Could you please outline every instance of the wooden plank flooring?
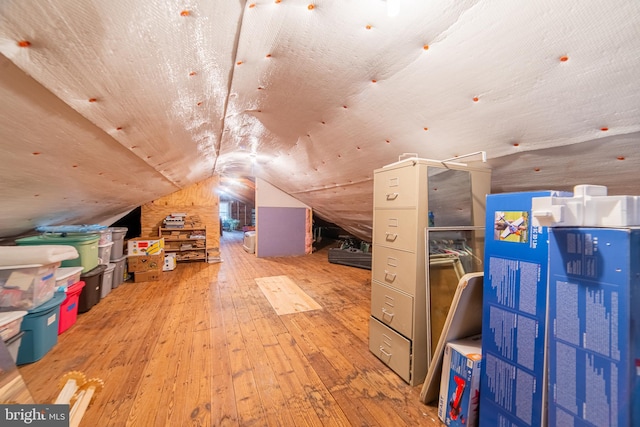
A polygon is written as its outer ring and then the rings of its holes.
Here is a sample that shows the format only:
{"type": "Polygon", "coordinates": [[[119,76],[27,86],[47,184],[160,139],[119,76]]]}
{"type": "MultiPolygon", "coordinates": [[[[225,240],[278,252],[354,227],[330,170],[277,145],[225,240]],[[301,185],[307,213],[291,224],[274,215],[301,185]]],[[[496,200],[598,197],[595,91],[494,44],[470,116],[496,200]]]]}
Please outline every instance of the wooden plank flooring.
{"type": "Polygon", "coordinates": [[[242,251],[242,233],[225,233],[221,240],[222,264],[182,263],[175,271],[163,273],[161,281],[142,283],[125,282],[89,311],[78,316],[77,323],[60,336],[57,345],[38,362],[20,367],[20,371],[37,403],[50,403],[57,397],[59,380],[67,371],[76,370],[104,380],[105,386],[83,418],[82,426],[394,426],[440,426],[436,408],[419,402],[420,386],[410,387],[368,351],[368,320],[370,308],[370,271],[327,263],[327,248],[308,256],[260,259],[242,251]],[[307,294],[321,305],[322,309],[278,316],[256,283],[254,278],[287,275],[307,294]]]}

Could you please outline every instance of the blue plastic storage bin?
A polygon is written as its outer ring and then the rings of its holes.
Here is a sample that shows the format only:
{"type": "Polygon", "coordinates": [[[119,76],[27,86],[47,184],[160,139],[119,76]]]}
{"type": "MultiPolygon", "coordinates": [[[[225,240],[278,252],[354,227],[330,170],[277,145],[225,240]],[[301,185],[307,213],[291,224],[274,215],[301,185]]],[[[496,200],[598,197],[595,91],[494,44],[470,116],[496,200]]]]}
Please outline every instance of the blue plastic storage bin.
{"type": "Polygon", "coordinates": [[[24,333],[19,349],[16,363],[20,365],[34,362],[40,359],[57,343],[58,337],[59,307],[66,297],[65,292],[56,292],[51,300],[29,311],[24,317],[20,328],[24,333]]]}

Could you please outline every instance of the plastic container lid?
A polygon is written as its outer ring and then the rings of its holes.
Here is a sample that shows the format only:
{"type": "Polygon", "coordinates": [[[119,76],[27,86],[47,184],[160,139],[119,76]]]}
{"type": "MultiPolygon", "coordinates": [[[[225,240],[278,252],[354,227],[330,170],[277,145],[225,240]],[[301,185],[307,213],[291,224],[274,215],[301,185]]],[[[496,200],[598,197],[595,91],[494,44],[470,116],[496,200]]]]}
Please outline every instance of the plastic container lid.
{"type": "Polygon", "coordinates": [[[99,232],[106,231],[107,227],[102,225],[97,224],[89,225],[84,224],[82,225],[72,225],[50,226],[40,226],[35,229],[40,232],[67,233],[86,233],[99,232]]]}
{"type": "Polygon", "coordinates": [[[115,269],[116,265],[115,263],[109,263],[106,269],[105,268],[105,273],[107,273],[113,271],[115,269]]]}
{"type": "Polygon", "coordinates": [[[110,242],[108,242],[103,244],[99,244],[98,247],[100,248],[104,248],[112,246],[115,243],[112,241],[110,242]]]}
{"type": "Polygon", "coordinates": [[[23,337],[23,336],[25,333],[24,331],[20,331],[19,333],[8,339],[5,343],[7,346],[7,347],[23,337]]]}
{"type": "MultiPolygon", "coordinates": [[[[5,266],[5,265],[0,266],[0,270],[17,269],[29,268],[40,267],[47,265],[51,265],[49,264],[26,264],[22,265],[9,265],[5,266]]],[[[60,264],[58,263],[51,263],[54,264],[60,264]]]]}
{"type": "Polygon", "coordinates": [[[70,242],[76,242],[89,244],[98,241],[100,236],[97,234],[66,234],[68,235],[57,233],[49,233],[36,236],[32,236],[18,239],[15,240],[18,245],[23,244],[67,244],[70,242]]]}
{"type": "Polygon", "coordinates": [[[79,266],[75,266],[77,267],[59,267],[56,271],[55,276],[57,281],[66,279],[83,270],[83,267],[79,266]]]}
{"type": "Polygon", "coordinates": [[[6,325],[18,319],[27,315],[27,311],[11,311],[9,312],[0,312],[0,329],[6,325]]]}
{"type": "Polygon", "coordinates": [[[10,312],[4,312],[0,313],[0,338],[4,340],[11,338],[18,331],[20,331],[21,322],[23,317],[27,315],[28,311],[14,311],[10,312]]]}
{"type": "Polygon", "coordinates": [[[110,259],[111,263],[116,263],[121,262],[127,258],[127,256],[126,254],[116,259],[110,259]]]}
{"type": "Polygon", "coordinates": [[[85,285],[85,282],[83,281],[79,281],[74,284],[69,286],[66,290],[67,295],[68,294],[79,293],[85,285]]]}
{"type": "Polygon", "coordinates": [[[82,278],[92,277],[99,274],[103,273],[107,266],[103,264],[100,264],[91,270],[82,274],[81,277],[82,278]]]}

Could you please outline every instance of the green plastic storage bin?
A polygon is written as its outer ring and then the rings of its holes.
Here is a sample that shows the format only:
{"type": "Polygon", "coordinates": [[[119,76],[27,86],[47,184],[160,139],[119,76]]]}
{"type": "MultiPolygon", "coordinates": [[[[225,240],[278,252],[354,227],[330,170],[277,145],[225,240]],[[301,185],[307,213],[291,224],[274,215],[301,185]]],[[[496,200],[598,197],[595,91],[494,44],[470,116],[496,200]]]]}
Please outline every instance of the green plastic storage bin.
{"type": "Polygon", "coordinates": [[[75,259],[62,261],[61,267],[68,267],[83,266],[82,273],[87,272],[98,266],[98,244],[100,236],[96,234],[75,234],[53,233],[46,233],[40,235],[16,239],[16,243],[21,246],[28,245],[67,245],[75,247],[79,254],[79,257],[75,259]]]}

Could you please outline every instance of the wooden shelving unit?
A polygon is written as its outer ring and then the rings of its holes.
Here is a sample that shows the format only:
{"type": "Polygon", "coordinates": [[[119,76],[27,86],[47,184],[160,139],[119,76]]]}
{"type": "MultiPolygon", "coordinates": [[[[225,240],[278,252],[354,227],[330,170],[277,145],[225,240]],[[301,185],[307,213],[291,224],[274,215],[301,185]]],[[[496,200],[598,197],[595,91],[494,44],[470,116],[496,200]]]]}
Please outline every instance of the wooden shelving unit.
{"type": "Polygon", "coordinates": [[[206,227],[193,227],[189,228],[159,228],[159,236],[164,238],[165,242],[165,253],[176,253],[176,259],[178,262],[191,261],[202,261],[207,262],[207,248],[206,227]]]}

